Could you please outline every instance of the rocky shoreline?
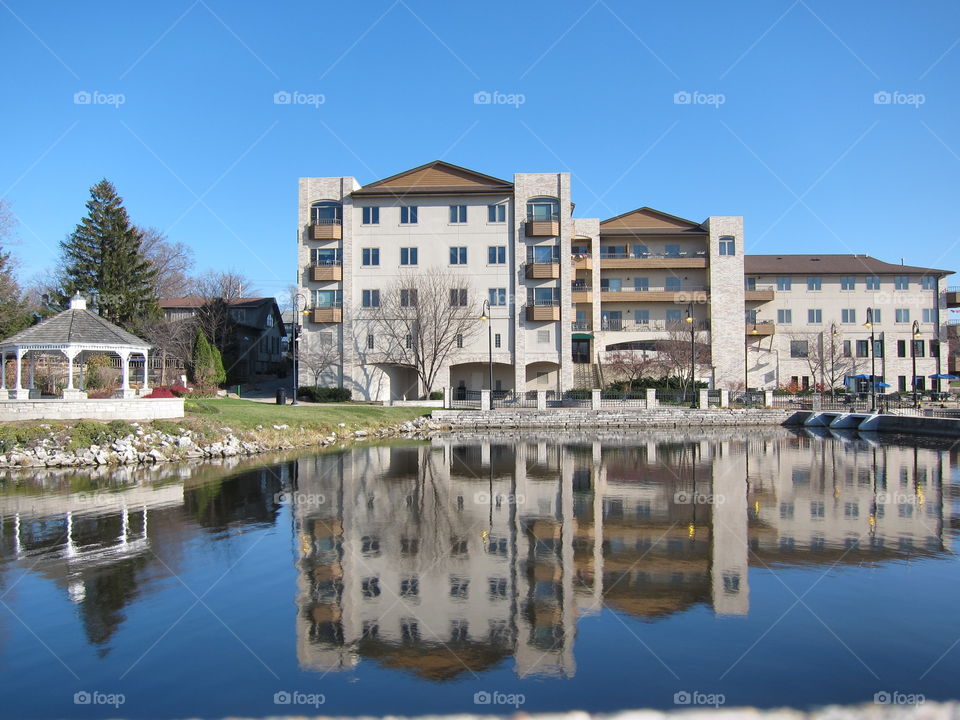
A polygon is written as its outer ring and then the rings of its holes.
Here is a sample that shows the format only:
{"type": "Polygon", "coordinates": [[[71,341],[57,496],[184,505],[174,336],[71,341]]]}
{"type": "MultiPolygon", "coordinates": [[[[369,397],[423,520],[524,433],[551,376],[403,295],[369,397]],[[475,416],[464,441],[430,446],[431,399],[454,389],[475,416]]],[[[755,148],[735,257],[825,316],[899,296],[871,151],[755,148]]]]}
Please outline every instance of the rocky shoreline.
{"type": "Polygon", "coordinates": [[[259,426],[253,431],[236,432],[228,427],[217,428],[223,439],[210,442],[205,441],[202,433],[182,426],[174,433],[154,429],[147,424],[130,423],[132,432],[107,442],[72,449],[65,444],[69,439],[69,431],[51,429],[47,434],[30,442],[17,444],[0,455],[0,468],[87,467],[146,465],[197,459],[208,459],[250,456],[281,450],[312,447],[322,448],[337,444],[388,438],[424,439],[442,427],[427,417],[419,417],[413,420],[369,430],[362,429],[350,430],[341,422],[336,430],[325,433],[282,425],[259,426]],[[280,439],[275,439],[279,432],[284,436],[280,439]]]}

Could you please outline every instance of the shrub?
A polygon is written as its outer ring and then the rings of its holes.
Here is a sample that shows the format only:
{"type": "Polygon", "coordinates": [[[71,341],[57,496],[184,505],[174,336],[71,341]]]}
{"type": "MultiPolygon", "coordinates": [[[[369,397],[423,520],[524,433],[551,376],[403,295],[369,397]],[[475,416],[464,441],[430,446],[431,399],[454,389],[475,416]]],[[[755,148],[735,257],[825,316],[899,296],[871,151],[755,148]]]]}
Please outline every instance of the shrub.
{"type": "Polygon", "coordinates": [[[220,352],[217,348],[210,344],[202,330],[198,328],[192,357],[193,371],[193,379],[200,386],[214,386],[225,381],[226,377],[220,352]]]}
{"type": "Polygon", "coordinates": [[[298,388],[297,397],[310,402],[324,403],[333,402],[346,402],[350,400],[351,394],[349,389],[336,387],[302,386],[298,388]]]}
{"type": "Polygon", "coordinates": [[[429,400],[444,400],[444,393],[441,389],[437,391],[434,391],[429,394],[429,400]]]}
{"type": "Polygon", "coordinates": [[[177,397],[169,388],[163,387],[155,387],[152,392],[144,397],[149,399],[164,398],[164,399],[177,397]]]}
{"type": "Polygon", "coordinates": [[[85,387],[90,390],[98,390],[107,388],[110,383],[110,357],[104,354],[97,354],[89,357],[86,362],[85,387]]]}

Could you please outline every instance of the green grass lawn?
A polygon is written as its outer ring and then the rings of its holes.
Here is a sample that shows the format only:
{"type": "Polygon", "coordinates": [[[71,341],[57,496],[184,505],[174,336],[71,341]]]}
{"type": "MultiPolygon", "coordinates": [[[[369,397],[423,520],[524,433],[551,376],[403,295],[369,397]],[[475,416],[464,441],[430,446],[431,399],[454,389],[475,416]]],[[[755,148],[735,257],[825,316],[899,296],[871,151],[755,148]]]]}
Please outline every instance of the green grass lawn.
{"type": "Polygon", "coordinates": [[[308,429],[336,429],[340,422],[351,428],[373,428],[383,425],[396,424],[429,414],[430,408],[389,407],[349,404],[297,405],[279,405],[228,398],[189,400],[185,401],[185,409],[188,417],[209,420],[232,428],[251,430],[260,424],[266,428],[281,424],[308,429]]]}

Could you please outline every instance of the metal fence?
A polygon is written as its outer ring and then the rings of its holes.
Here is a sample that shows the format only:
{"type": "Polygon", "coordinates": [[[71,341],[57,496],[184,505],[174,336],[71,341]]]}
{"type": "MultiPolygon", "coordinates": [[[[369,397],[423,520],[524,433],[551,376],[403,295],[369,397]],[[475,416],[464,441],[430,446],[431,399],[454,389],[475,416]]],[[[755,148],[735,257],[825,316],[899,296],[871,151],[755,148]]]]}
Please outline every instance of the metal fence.
{"type": "Polygon", "coordinates": [[[764,392],[760,391],[731,391],[729,397],[729,404],[731,407],[744,408],[760,408],[765,406],[765,399],[764,392]]]}
{"type": "Polygon", "coordinates": [[[481,391],[477,390],[470,390],[459,388],[455,388],[452,392],[450,406],[455,409],[480,409],[481,405],[481,391]]]}
{"type": "Polygon", "coordinates": [[[698,392],[689,390],[684,391],[661,389],[656,389],[656,399],[660,405],[664,405],[689,406],[698,404],[698,392]]]}
{"type": "Polygon", "coordinates": [[[491,409],[537,408],[537,399],[535,391],[520,392],[512,391],[493,391],[491,394],[491,409]]]}
{"type": "Polygon", "coordinates": [[[799,395],[780,393],[774,393],[772,400],[772,407],[798,410],[805,409],[812,409],[813,405],[813,399],[812,395],[799,395]]]}
{"type": "Polygon", "coordinates": [[[601,407],[636,407],[647,408],[646,392],[642,390],[640,391],[602,391],[600,401],[601,407]]]}

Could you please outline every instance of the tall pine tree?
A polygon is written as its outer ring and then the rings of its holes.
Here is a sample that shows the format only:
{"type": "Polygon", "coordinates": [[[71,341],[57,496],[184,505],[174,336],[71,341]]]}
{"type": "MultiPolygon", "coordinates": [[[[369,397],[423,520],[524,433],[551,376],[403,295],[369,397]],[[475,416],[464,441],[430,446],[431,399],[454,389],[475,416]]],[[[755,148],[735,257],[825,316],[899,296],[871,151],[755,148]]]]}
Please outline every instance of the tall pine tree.
{"type": "Polygon", "coordinates": [[[77,293],[94,296],[101,315],[112,322],[128,327],[137,319],[156,315],[159,311],[153,294],[155,271],[143,252],[141,231],[131,223],[121,198],[112,184],[104,178],[90,189],[91,199],[86,203],[87,214],[69,237],[61,243],[64,260],[64,281],[62,291],[65,300],[77,293]]]}

